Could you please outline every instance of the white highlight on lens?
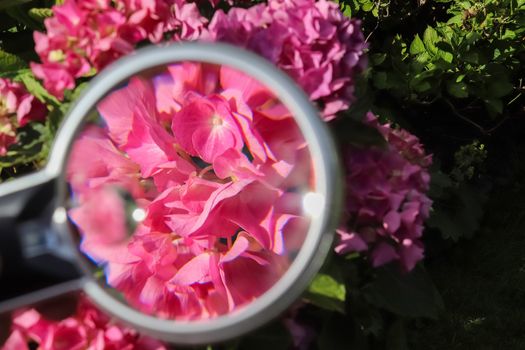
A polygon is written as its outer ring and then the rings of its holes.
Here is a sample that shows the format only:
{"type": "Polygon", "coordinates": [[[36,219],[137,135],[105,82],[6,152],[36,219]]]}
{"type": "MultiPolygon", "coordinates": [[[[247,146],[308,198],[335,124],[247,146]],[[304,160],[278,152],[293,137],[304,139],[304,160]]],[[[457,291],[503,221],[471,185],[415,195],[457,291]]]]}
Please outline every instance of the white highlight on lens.
{"type": "Polygon", "coordinates": [[[58,224],[64,224],[67,220],[67,214],[66,209],[62,207],[59,207],[55,209],[55,210],[52,217],[53,221],[58,224]]]}
{"type": "Polygon", "coordinates": [[[137,208],[132,212],[132,216],[133,220],[137,222],[141,222],[146,218],[146,214],[145,210],[141,209],[142,208],[137,208]]]}
{"type": "Polygon", "coordinates": [[[303,205],[303,210],[309,215],[313,217],[319,217],[324,209],[325,203],[325,199],[323,195],[319,193],[313,192],[307,192],[303,197],[302,203],[303,205]]]}

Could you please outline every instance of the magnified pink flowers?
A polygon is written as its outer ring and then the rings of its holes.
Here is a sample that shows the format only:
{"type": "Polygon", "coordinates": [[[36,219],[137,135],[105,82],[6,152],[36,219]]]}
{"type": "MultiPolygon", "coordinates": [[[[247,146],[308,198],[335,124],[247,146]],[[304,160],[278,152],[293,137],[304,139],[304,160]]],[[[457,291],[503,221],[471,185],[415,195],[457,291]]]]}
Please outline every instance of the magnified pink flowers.
{"type": "Polygon", "coordinates": [[[389,126],[380,124],[376,117],[370,113],[366,116],[366,123],[378,129],[388,143],[388,149],[349,149],[346,158],[347,173],[346,224],[338,230],[338,243],[335,249],[337,253],[368,251],[373,266],[378,266],[398,260],[403,269],[410,271],[423,257],[423,246],[421,240],[424,222],[429,216],[431,201],[426,194],[429,188],[430,177],[428,169],[431,163],[431,156],[427,156],[417,137],[402,129],[394,129],[389,126]]]}
{"type": "Polygon", "coordinates": [[[288,110],[270,91],[248,76],[227,67],[187,62],[171,66],[149,77],[133,77],[124,88],[111,92],[97,107],[104,125],[88,125],[75,143],[68,167],[68,179],[77,205],[69,213],[82,235],[81,249],[97,263],[105,267],[108,284],[120,291],[131,305],[160,317],[190,320],[214,317],[233,311],[252,301],[268,290],[285,272],[302,244],[308,223],[301,206],[302,194],[312,190],[311,163],[304,139],[288,110]],[[138,225],[133,233],[129,223],[138,225]]]}

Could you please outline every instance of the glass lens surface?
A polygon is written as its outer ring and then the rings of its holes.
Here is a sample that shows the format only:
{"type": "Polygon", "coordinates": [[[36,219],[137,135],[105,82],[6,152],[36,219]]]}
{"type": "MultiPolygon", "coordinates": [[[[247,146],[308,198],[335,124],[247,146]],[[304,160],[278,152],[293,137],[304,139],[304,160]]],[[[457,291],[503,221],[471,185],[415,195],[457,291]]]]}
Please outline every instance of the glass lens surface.
{"type": "Polygon", "coordinates": [[[185,321],[202,321],[237,312],[259,298],[284,276],[302,247],[309,230],[311,217],[323,210],[323,197],[317,194],[311,156],[303,134],[283,101],[260,82],[232,67],[189,61],[155,68],[134,76],[113,89],[96,104],[75,139],[67,162],[68,216],[78,235],[79,249],[89,262],[94,278],[119,300],[144,313],[161,318],[185,321]]]}

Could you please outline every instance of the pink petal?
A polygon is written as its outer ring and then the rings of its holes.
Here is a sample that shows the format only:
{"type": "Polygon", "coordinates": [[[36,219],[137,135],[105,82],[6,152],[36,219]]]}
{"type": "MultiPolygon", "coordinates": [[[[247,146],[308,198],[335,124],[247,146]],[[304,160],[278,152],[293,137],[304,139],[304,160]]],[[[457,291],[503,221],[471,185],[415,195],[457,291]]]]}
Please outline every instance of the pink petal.
{"type": "Polygon", "coordinates": [[[181,267],[174,277],[169,282],[181,285],[190,285],[196,283],[205,283],[211,281],[210,274],[210,253],[204,253],[198,256],[197,256],[181,267]]]}
{"type": "Polygon", "coordinates": [[[145,119],[155,118],[156,114],[156,107],[155,98],[152,86],[138,78],[131,78],[127,87],[118,90],[103,99],[98,105],[98,110],[108,127],[111,138],[120,146],[125,146],[128,141],[128,136],[132,129],[133,116],[138,113],[145,119]]]}
{"type": "Polygon", "coordinates": [[[388,232],[393,233],[399,229],[401,222],[401,215],[396,211],[390,211],[390,212],[386,214],[383,220],[383,226],[388,232]]]}
{"type": "Polygon", "coordinates": [[[373,251],[371,256],[372,260],[372,265],[375,267],[381,266],[387,263],[399,258],[399,256],[391,245],[384,242],[382,242],[377,245],[373,251]]]}

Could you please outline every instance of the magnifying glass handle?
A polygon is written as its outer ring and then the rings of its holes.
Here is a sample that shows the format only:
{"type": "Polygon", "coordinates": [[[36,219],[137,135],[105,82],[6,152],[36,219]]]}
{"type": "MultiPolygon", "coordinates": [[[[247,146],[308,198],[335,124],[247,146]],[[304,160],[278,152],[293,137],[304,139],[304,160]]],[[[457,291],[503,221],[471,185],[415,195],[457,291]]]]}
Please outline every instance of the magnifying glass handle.
{"type": "Polygon", "coordinates": [[[76,282],[71,285],[66,284],[79,279],[80,274],[73,262],[73,257],[71,250],[63,241],[60,234],[52,227],[52,216],[54,211],[55,179],[48,179],[37,173],[0,185],[0,313],[58,295],[64,292],[69,292],[76,282]]]}

